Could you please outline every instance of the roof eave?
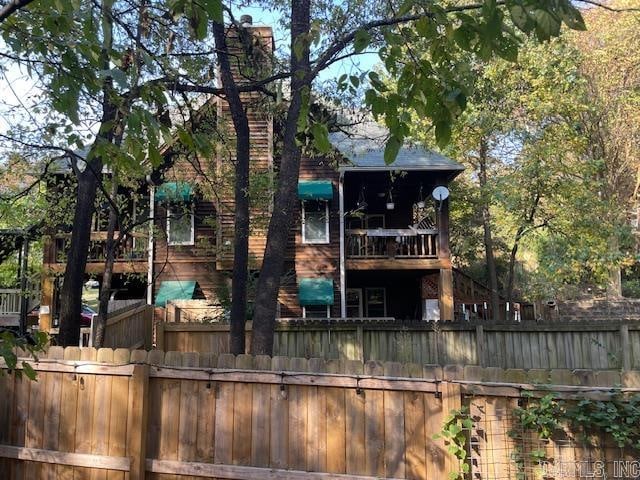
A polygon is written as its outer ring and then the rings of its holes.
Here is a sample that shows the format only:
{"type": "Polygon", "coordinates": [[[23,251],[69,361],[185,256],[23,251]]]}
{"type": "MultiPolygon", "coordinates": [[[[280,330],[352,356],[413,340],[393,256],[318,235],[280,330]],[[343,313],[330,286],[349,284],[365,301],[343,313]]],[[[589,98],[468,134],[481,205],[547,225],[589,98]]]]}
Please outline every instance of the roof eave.
{"type": "Polygon", "coordinates": [[[428,171],[449,172],[454,173],[457,175],[466,169],[464,166],[444,166],[446,165],[438,166],[396,166],[392,165],[381,167],[383,166],[360,166],[351,165],[338,167],[338,172],[360,171],[365,171],[374,172],[378,171],[382,172],[389,171],[428,171]]]}

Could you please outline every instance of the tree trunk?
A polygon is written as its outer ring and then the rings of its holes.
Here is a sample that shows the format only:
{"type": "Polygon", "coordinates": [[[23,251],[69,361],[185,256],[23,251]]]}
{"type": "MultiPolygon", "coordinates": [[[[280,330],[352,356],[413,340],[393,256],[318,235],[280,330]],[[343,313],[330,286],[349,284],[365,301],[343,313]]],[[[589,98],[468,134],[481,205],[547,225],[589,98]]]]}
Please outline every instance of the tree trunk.
{"type": "Polygon", "coordinates": [[[230,110],[236,134],[236,152],[234,198],[235,202],[234,223],[234,258],[232,276],[230,331],[230,352],[236,355],[245,353],[245,325],[247,313],[247,299],[248,265],[249,258],[248,247],[250,223],[249,208],[250,131],[247,113],[243,104],[231,69],[223,24],[214,23],[213,32],[217,48],[217,56],[221,74],[222,84],[230,110]]]}
{"type": "MultiPolygon", "coordinates": [[[[69,250],[67,257],[60,302],[60,328],[58,342],[64,346],[79,346],[82,300],[82,292],[84,280],[84,276],[90,239],[92,219],[96,194],[97,179],[93,172],[88,168],[78,176],[78,184],[75,210],[69,250]]],[[[92,168],[96,168],[98,172],[102,170],[102,162],[99,158],[91,162],[92,168]]]]}
{"type": "MultiPolygon", "coordinates": [[[[112,77],[105,77],[102,89],[102,115],[100,128],[86,162],[86,167],[82,172],[77,168],[75,158],[71,159],[78,183],[73,226],[60,300],[60,329],[58,341],[62,346],[77,346],[79,342],[83,284],[91,233],[91,226],[98,181],[101,181],[103,163],[101,155],[95,153],[97,146],[113,143],[119,111],[113,101],[114,94],[112,77]]],[[[101,9],[104,42],[101,54],[101,62],[105,71],[109,69],[113,35],[112,18],[112,6],[110,2],[102,2],[101,9]]]]}
{"type": "MultiPolygon", "coordinates": [[[[525,228],[521,226],[517,231],[515,240],[511,250],[509,262],[508,279],[507,283],[506,296],[506,302],[511,305],[513,294],[515,279],[515,265],[517,254],[519,247],[519,243],[522,237],[525,228]]],[[[509,318],[506,320],[514,320],[514,313],[513,308],[509,308],[509,318]]]]}
{"type": "MultiPolygon", "coordinates": [[[[622,298],[621,271],[619,264],[609,268],[609,272],[607,286],[607,296],[613,298],[622,298]]],[[[611,258],[616,258],[619,254],[619,243],[616,236],[612,235],[609,239],[609,250],[611,258]]]]}
{"type": "Polygon", "coordinates": [[[481,208],[485,253],[486,265],[489,278],[489,285],[491,292],[491,308],[494,321],[500,321],[500,302],[498,290],[498,286],[496,265],[494,255],[494,248],[492,235],[490,209],[486,191],[488,182],[487,173],[488,149],[486,142],[482,141],[480,146],[479,163],[479,179],[481,194],[481,208]]]}
{"type": "Polygon", "coordinates": [[[104,341],[105,330],[108,317],[108,307],[109,303],[115,258],[115,252],[117,245],[114,238],[118,217],[118,213],[112,204],[117,202],[117,197],[118,183],[114,175],[112,179],[111,194],[111,202],[109,212],[108,226],[106,242],[106,255],[102,281],[99,298],[99,307],[98,311],[99,315],[94,319],[94,330],[95,334],[92,345],[96,348],[102,348],[104,341]]]}
{"type": "MultiPolygon", "coordinates": [[[[506,303],[511,304],[513,297],[513,293],[515,281],[515,264],[520,242],[527,233],[533,229],[542,227],[547,224],[545,222],[537,226],[534,226],[535,217],[541,200],[541,196],[540,192],[535,192],[531,208],[522,224],[517,229],[513,245],[510,253],[508,277],[506,293],[506,303]]],[[[512,307],[509,310],[509,318],[506,320],[514,320],[514,311],[512,307]]]]}
{"type": "Polygon", "coordinates": [[[277,187],[274,200],[275,208],[269,224],[267,240],[263,262],[256,289],[256,293],[251,351],[253,355],[261,354],[272,355],[277,301],[284,264],[284,260],[290,226],[297,201],[296,195],[301,155],[301,150],[297,143],[298,121],[301,113],[306,115],[306,107],[309,100],[308,96],[311,80],[309,58],[309,46],[306,37],[310,24],[310,0],[293,0],[291,10],[291,72],[293,72],[291,83],[291,98],[285,122],[283,148],[277,187]]]}

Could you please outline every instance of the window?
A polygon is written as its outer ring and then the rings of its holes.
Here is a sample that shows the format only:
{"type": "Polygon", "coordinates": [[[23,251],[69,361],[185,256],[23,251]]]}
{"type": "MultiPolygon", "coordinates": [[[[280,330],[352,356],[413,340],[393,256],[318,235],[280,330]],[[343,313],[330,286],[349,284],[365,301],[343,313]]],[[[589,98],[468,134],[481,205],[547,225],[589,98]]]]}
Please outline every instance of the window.
{"type": "Polygon", "coordinates": [[[178,204],[167,208],[167,233],[169,245],[194,245],[194,216],[193,205],[182,204],[178,204]]]}
{"type": "Polygon", "coordinates": [[[346,311],[347,317],[352,318],[361,318],[363,315],[363,308],[362,289],[356,288],[348,288],[346,291],[346,311]]]}
{"type": "Polygon", "coordinates": [[[330,318],[330,305],[309,305],[307,306],[303,306],[303,318],[330,318]]]}
{"type": "Polygon", "coordinates": [[[324,200],[306,200],[302,202],[302,242],[308,244],[325,244],[329,243],[329,210],[328,201],[324,200]]]}
{"type": "Polygon", "coordinates": [[[366,317],[386,317],[386,307],[385,288],[366,288],[365,293],[366,317]]]}
{"type": "Polygon", "coordinates": [[[436,299],[423,299],[423,312],[422,319],[426,321],[439,321],[440,319],[439,301],[436,299]]]}

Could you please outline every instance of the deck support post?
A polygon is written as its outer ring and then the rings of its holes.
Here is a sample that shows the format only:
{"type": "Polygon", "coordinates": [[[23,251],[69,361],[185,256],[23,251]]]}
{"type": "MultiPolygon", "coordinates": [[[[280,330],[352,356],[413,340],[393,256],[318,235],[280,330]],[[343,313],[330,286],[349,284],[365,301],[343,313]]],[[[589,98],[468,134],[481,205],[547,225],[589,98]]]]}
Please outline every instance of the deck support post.
{"type": "Polygon", "coordinates": [[[451,268],[442,268],[439,273],[439,289],[438,287],[439,298],[440,320],[443,321],[453,321],[454,319],[453,279],[453,272],[451,268]]]}
{"type": "Polygon", "coordinates": [[[340,315],[342,318],[346,318],[346,294],[345,247],[344,209],[344,172],[341,172],[339,179],[339,187],[338,191],[339,195],[339,212],[340,238],[339,249],[340,287],[340,315]]]}
{"type": "Polygon", "coordinates": [[[41,292],[39,322],[39,330],[44,332],[49,333],[52,327],[52,326],[54,295],[54,278],[53,274],[45,270],[42,277],[41,286],[41,292]],[[48,310],[43,308],[48,306],[48,310]]]}
{"type": "Polygon", "coordinates": [[[23,235],[20,253],[20,263],[19,267],[20,275],[20,313],[19,324],[20,334],[23,335],[26,333],[27,323],[27,316],[29,305],[29,293],[27,292],[28,274],[29,241],[26,235],[23,235]]]}

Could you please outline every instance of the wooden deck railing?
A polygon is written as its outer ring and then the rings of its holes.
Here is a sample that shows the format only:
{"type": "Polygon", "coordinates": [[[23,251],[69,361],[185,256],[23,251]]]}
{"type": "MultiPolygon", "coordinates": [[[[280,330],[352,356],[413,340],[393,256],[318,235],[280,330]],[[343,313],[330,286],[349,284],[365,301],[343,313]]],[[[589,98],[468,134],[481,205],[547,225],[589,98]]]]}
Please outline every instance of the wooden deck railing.
{"type": "Polygon", "coordinates": [[[11,316],[20,314],[21,297],[19,289],[0,289],[0,316],[11,316]]]}
{"type": "MultiPolygon", "coordinates": [[[[116,260],[143,261],[147,260],[148,236],[135,234],[127,236],[124,241],[116,250],[116,260]]],[[[105,232],[93,232],[91,240],[87,260],[89,262],[104,262],[106,257],[106,239],[105,232]]],[[[70,240],[68,235],[60,235],[55,240],[55,253],[54,257],[56,263],[65,263],[66,261],[70,240]]]]}
{"type": "Polygon", "coordinates": [[[436,258],[438,254],[437,242],[438,236],[438,231],[433,229],[352,229],[346,231],[346,249],[348,258],[436,258]]]}
{"type": "MultiPolygon", "coordinates": [[[[0,289],[0,325],[5,326],[19,326],[21,303],[22,298],[20,289],[0,289]]],[[[39,291],[35,288],[29,288],[27,291],[28,300],[27,305],[27,313],[39,302],[39,291]]]]}

